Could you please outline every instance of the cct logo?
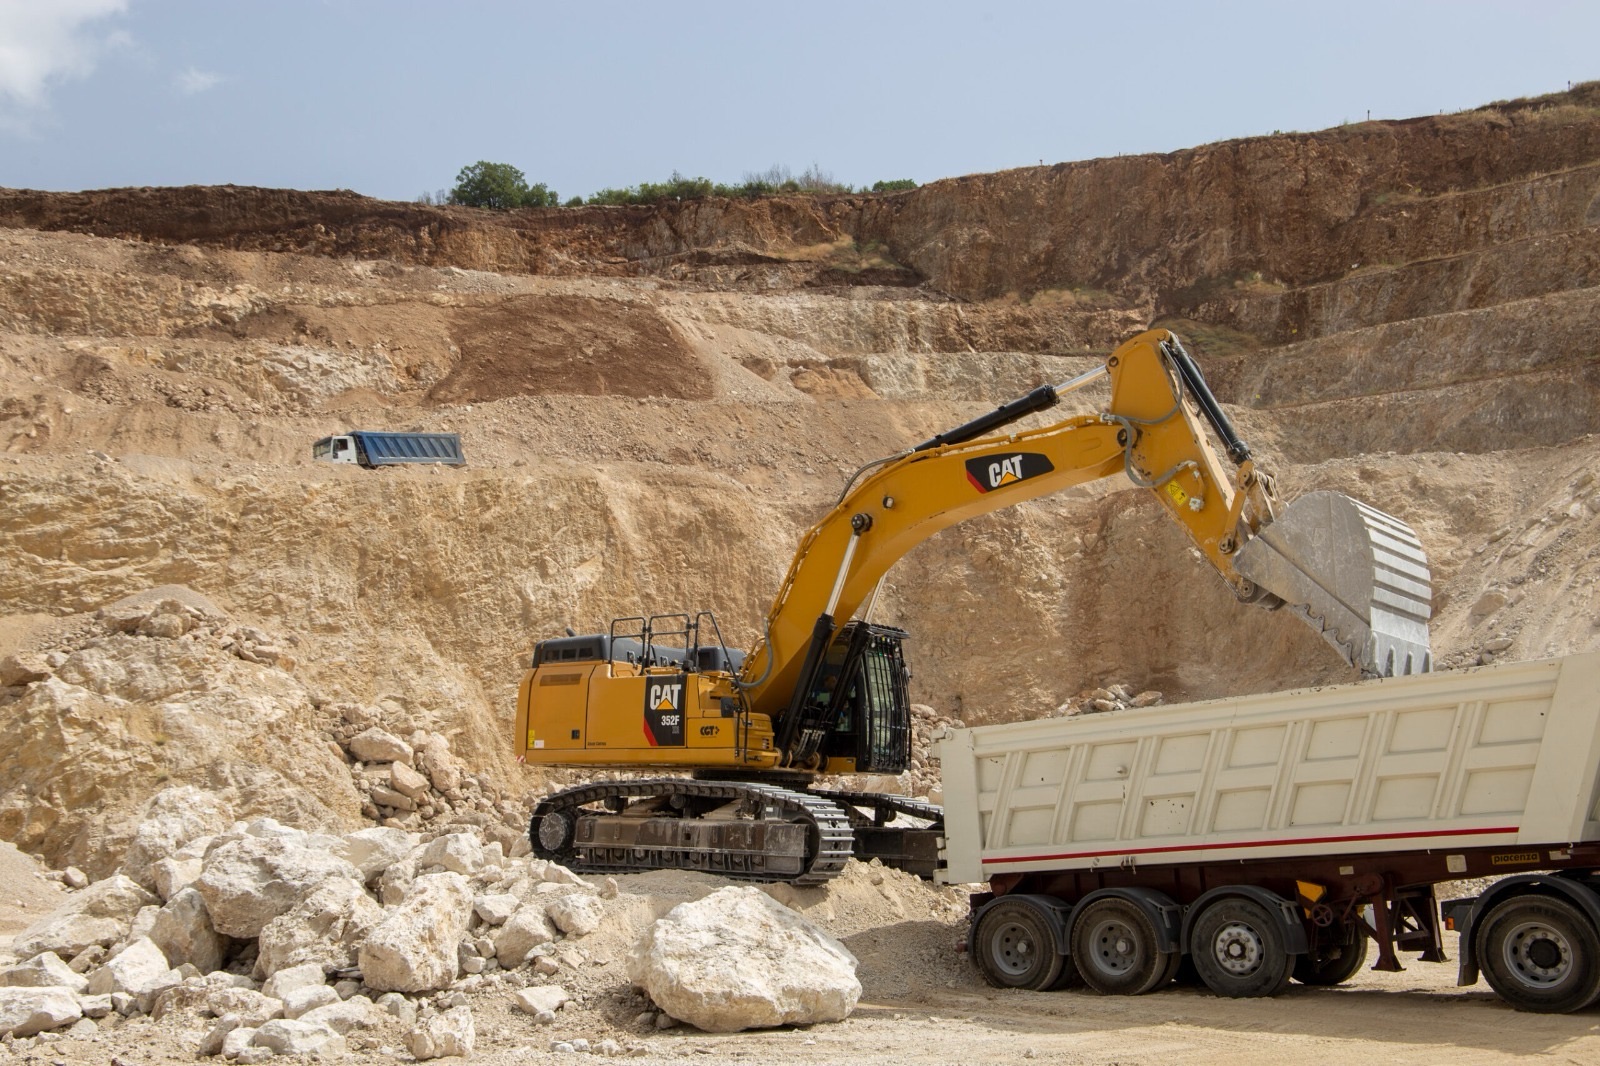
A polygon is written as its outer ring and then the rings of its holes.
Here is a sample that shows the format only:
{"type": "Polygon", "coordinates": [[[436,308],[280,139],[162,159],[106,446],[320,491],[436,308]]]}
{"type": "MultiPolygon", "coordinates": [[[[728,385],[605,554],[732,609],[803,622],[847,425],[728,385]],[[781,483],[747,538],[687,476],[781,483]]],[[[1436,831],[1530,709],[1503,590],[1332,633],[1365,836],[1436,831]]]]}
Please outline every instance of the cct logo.
{"type": "Polygon", "coordinates": [[[645,687],[645,699],[643,728],[649,746],[681,746],[685,744],[684,718],[682,706],[686,675],[651,678],[645,687]]]}
{"type": "Polygon", "coordinates": [[[964,464],[968,480],[981,494],[1054,471],[1054,466],[1047,456],[1039,453],[1015,453],[1008,456],[982,457],[970,459],[964,464]]]}

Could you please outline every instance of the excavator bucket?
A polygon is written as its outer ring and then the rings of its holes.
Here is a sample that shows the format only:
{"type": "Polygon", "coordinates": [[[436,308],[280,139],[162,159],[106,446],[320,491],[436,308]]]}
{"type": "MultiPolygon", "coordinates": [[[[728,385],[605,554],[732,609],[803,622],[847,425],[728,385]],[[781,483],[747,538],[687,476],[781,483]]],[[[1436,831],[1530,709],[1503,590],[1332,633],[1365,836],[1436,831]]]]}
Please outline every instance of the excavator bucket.
{"type": "Polygon", "coordinates": [[[1429,630],[1432,590],[1428,562],[1419,540],[1407,523],[1337,492],[1320,491],[1295,499],[1238,551],[1233,562],[1238,573],[1279,598],[1318,632],[1349,662],[1370,676],[1391,676],[1425,672],[1431,669],[1429,630]]]}

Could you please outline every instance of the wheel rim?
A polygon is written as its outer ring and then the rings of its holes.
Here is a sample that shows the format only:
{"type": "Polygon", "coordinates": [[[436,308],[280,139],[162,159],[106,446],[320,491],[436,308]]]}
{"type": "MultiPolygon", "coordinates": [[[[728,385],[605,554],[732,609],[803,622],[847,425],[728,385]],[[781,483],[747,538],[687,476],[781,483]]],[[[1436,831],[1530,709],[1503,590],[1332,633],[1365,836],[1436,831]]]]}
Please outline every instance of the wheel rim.
{"type": "Polygon", "coordinates": [[[1012,977],[1019,977],[1029,972],[1037,963],[1039,948],[1032,931],[1019,922],[1008,922],[997,929],[991,942],[990,957],[997,969],[1012,977]]]}
{"type": "Polygon", "coordinates": [[[1135,932],[1127,923],[1116,919],[1105,919],[1092,926],[1091,935],[1093,951],[1090,957],[1097,970],[1109,976],[1121,976],[1133,970],[1142,960],[1135,932]]]}
{"type": "Polygon", "coordinates": [[[544,815],[539,821],[538,834],[540,846],[549,851],[560,851],[566,846],[571,837],[573,821],[569,814],[559,811],[554,811],[544,815]]]}
{"type": "Polygon", "coordinates": [[[1224,971],[1233,976],[1247,976],[1253,973],[1261,966],[1264,956],[1264,946],[1258,931],[1240,922],[1231,922],[1219,929],[1213,940],[1213,953],[1218,964],[1224,971]]]}
{"type": "Polygon", "coordinates": [[[1509,972],[1529,988],[1546,989],[1558,985],[1567,979],[1572,972],[1573,952],[1571,945],[1561,931],[1546,923],[1535,921],[1525,921],[1512,928],[1504,940],[1503,955],[1509,972]]]}

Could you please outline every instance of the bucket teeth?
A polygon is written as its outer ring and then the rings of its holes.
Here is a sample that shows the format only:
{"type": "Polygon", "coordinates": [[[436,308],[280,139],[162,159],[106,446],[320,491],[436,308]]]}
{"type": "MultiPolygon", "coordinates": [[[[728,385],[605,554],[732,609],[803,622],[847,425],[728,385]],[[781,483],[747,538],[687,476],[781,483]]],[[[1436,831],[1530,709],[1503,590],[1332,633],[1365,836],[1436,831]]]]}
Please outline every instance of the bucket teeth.
{"type": "Polygon", "coordinates": [[[1286,606],[1319,633],[1350,663],[1372,676],[1392,676],[1425,672],[1432,668],[1428,624],[1431,613],[1431,575],[1420,541],[1407,523],[1337,492],[1315,492],[1294,500],[1235,554],[1234,565],[1240,575],[1283,600],[1286,606]]]}

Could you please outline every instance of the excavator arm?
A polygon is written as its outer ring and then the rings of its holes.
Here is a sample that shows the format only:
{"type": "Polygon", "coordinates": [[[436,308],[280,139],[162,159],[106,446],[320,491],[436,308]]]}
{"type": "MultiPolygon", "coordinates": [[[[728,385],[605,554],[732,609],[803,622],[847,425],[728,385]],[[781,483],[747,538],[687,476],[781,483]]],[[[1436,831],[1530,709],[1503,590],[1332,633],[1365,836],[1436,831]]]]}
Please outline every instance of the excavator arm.
{"type": "Polygon", "coordinates": [[[1335,493],[1314,493],[1285,508],[1277,502],[1271,479],[1259,471],[1174,334],[1152,329],[1122,344],[1101,367],[1060,386],[1047,387],[860,472],[832,510],[805,534],[767,617],[763,641],[748,658],[738,683],[748,707],[779,722],[809,693],[808,682],[838,626],[858,612],[896,561],[935,533],[966,519],[1119,473],[1150,490],[1242,600],[1273,608],[1287,604],[1350,661],[1373,675],[1427,670],[1428,570],[1419,542],[1403,522],[1335,493]],[[1103,411],[1013,433],[994,432],[1058,402],[1060,395],[1104,376],[1110,378],[1111,399],[1103,411]],[[1234,467],[1227,471],[1204,430],[1209,422],[1234,467]]]}

